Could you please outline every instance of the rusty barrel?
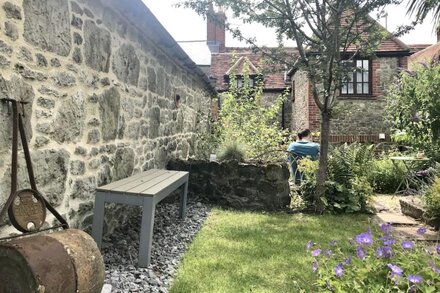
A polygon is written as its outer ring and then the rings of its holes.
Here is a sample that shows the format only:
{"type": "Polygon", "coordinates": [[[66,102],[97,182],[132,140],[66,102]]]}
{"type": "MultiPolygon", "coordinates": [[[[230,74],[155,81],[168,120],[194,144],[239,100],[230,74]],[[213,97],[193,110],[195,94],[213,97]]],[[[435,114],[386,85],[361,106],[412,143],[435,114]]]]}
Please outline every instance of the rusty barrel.
{"type": "Polygon", "coordinates": [[[72,229],[62,231],[26,237],[0,244],[0,293],[77,293],[100,293],[104,283],[104,266],[102,256],[93,239],[83,231],[72,229]]]}

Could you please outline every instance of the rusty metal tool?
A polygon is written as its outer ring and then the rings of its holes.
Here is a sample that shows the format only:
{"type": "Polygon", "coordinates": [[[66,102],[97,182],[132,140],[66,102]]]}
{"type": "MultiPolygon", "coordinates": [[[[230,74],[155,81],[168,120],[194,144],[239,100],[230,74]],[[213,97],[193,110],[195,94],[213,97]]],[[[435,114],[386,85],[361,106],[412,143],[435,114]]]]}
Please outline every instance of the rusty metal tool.
{"type": "MultiPolygon", "coordinates": [[[[26,234],[31,234],[47,230],[59,228],[68,229],[69,227],[66,221],[43,196],[37,189],[29,148],[26,138],[23,119],[24,115],[24,106],[27,102],[21,102],[11,99],[2,99],[0,100],[12,104],[13,125],[12,130],[12,149],[11,172],[11,193],[5,205],[0,212],[0,225],[7,210],[11,223],[17,230],[26,234]],[[31,188],[27,189],[17,190],[18,180],[17,181],[18,167],[18,133],[20,133],[21,141],[26,163],[31,188]],[[46,208],[50,211],[61,224],[56,226],[45,229],[41,229],[46,219],[46,208]]],[[[14,237],[9,237],[0,239],[1,240],[8,239],[14,237]]]]}

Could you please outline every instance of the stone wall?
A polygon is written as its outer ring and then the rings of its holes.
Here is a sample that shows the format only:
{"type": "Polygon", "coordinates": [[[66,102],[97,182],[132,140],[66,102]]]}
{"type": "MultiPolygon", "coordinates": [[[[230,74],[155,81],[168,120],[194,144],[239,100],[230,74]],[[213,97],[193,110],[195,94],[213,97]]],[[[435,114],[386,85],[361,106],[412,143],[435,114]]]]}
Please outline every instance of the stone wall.
{"type": "MultiPolygon", "coordinates": [[[[396,75],[399,71],[401,61],[396,57],[382,57],[373,59],[372,64],[373,75],[372,82],[373,95],[365,97],[361,96],[339,97],[336,105],[334,109],[331,125],[331,135],[348,136],[371,135],[378,136],[379,133],[389,133],[389,127],[386,123],[384,115],[386,91],[396,75]]],[[[320,113],[308,90],[308,80],[303,72],[297,72],[293,78],[295,90],[295,100],[293,104],[293,129],[297,131],[306,128],[310,128],[314,131],[319,130],[320,124],[320,113]]]]}
{"type": "MultiPolygon", "coordinates": [[[[115,0],[80,0],[76,1],[58,0],[34,0],[12,1],[0,0],[0,98],[7,97],[30,103],[25,107],[25,122],[38,186],[58,211],[65,215],[73,226],[84,226],[92,221],[91,211],[96,187],[141,171],[153,168],[164,168],[170,158],[187,158],[195,145],[195,131],[204,131],[210,110],[210,99],[212,88],[201,73],[166,32],[140,0],[121,1],[115,0]]],[[[11,115],[6,104],[0,101],[0,207],[5,202],[10,193],[11,115]]],[[[20,152],[19,182],[21,187],[28,187],[25,165],[20,152]]],[[[112,220],[116,222],[124,220],[125,214],[120,214],[112,220]]]]}
{"type": "Polygon", "coordinates": [[[225,207],[229,207],[237,209],[242,209],[272,211],[281,210],[285,208],[290,204],[289,185],[288,180],[290,175],[286,164],[272,164],[264,165],[239,163],[235,161],[231,161],[220,163],[216,162],[171,160],[168,166],[169,170],[190,171],[189,184],[189,196],[196,196],[210,203],[225,207]]]}

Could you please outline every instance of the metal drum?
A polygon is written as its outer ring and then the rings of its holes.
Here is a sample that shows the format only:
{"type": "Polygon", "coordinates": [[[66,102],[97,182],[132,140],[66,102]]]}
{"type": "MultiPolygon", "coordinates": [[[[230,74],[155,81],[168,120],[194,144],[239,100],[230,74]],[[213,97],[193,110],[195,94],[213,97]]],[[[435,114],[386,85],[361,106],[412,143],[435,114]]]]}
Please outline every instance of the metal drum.
{"type": "Polygon", "coordinates": [[[104,283],[104,266],[102,257],[95,242],[89,235],[82,231],[74,229],[30,236],[17,239],[0,244],[0,293],[9,293],[100,293],[104,283]]]}

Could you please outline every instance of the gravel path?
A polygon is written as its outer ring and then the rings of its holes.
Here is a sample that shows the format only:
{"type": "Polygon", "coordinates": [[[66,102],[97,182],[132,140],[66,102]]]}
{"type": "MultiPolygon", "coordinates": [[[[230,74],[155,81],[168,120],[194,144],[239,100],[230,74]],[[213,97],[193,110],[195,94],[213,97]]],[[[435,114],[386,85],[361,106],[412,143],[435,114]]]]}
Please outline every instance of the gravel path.
{"type": "Polygon", "coordinates": [[[106,277],[105,284],[110,284],[112,288],[110,292],[168,292],[171,283],[181,258],[192,238],[198,232],[209,213],[209,208],[197,201],[189,200],[187,207],[187,216],[183,223],[178,218],[178,203],[159,203],[156,208],[153,241],[151,264],[148,268],[137,268],[141,213],[134,216],[126,225],[117,228],[111,236],[103,241],[103,252],[106,271],[106,277]]]}

